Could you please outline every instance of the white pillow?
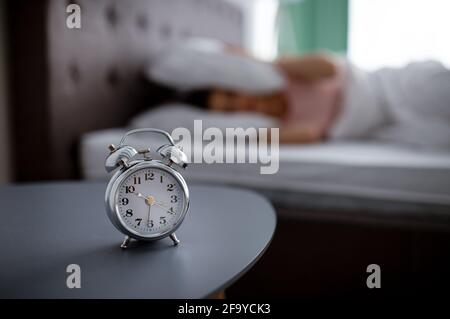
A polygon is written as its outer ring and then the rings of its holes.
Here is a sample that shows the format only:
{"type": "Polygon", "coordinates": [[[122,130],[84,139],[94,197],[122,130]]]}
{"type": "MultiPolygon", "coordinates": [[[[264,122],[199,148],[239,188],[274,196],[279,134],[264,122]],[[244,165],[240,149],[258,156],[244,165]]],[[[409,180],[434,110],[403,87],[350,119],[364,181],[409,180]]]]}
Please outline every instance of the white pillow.
{"type": "Polygon", "coordinates": [[[250,128],[265,128],[278,127],[278,121],[271,117],[256,113],[242,112],[215,112],[203,110],[186,104],[163,104],[163,105],[145,112],[132,119],[130,126],[134,128],[141,128],[150,127],[164,130],[171,132],[176,128],[183,127],[194,133],[194,120],[202,120],[203,130],[210,127],[215,127],[221,129],[224,133],[226,128],[241,128],[245,129],[250,128]]]}
{"type": "Polygon", "coordinates": [[[145,74],[151,80],[181,91],[187,91],[219,87],[220,88],[257,94],[274,92],[282,89],[285,85],[284,78],[274,65],[270,63],[256,60],[246,56],[235,54],[229,51],[223,43],[215,40],[196,38],[169,44],[151,56],[150,64],[147,68],[145,74]]]}

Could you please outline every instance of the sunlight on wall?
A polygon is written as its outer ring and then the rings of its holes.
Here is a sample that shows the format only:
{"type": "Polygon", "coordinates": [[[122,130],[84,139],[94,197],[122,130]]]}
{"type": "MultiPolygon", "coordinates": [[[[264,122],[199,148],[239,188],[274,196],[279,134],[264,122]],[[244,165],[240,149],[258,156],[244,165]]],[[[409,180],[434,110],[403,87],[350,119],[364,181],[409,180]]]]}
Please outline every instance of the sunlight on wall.
{"type": "Polygon", "coordinates": [[[450,1],[444,0],[351,0],[349,16],[349,45],[348,55],[353,62],[361,67],[368,69],[374,69],[386,66],[400,66],[412,61],[431,59],[438,60],[450,66],[450,21],[449,17],[450,9],[450,1]]]}

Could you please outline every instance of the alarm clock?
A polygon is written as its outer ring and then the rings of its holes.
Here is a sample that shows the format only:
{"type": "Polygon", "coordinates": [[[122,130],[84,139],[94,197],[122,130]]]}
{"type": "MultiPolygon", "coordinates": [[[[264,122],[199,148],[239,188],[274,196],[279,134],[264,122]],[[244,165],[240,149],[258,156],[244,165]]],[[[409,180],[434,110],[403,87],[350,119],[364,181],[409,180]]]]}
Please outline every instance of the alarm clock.
{"type": "Polygon", "coordinates": [[[174,245],[178,245],[179,241],[175,232],[183,221],[189,208],[189,193],[186,181],[175,167],[185,169],[187,165],[187,157],[179,146],[175,144],[170,134],[162,130],[150,128],[130,130],[122,137],[119,146],[109,145],[110,154],[106,157],[105,168],[108,173],[117,170],[107,185],[105,199],[107,215],[114,226],[126,236],[120,247],[126,249],[132,239],[143,241],[155,241],[169,236],[174,245]],[[156,152],[161,155],[161,160],[152,159],[149,155],[150,149],[137,149],[130,145],[125,144],[126,138],[136,133],[149,133],[161,135],[168,141],[156,148],[156,152]]]}

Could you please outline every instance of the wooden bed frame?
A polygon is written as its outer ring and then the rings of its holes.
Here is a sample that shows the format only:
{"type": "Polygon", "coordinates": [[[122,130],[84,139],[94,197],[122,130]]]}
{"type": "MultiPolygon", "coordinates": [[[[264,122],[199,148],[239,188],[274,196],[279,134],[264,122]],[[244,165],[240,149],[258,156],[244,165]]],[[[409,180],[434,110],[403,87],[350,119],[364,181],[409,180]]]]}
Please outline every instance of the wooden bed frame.
{"type": "Polygon", "coordinates": [[[142,71],[151,53],[165,43],[193,36],[214,37],[236,45],[243,45],[243,15],[241,10],[224,0],[135,0],[131,1],[103,0],[90,1],[86,0],[47,0],[35,1],[17,0],[8,2],[11,65],[10,70],[12,85],[11,101],[14,175],[14,181],[29,181],[79,178],[78,161],[78,141],[82,133],[105,128],[125,125],[132,116],[164,98],[164,92],[143,80],[142,71]],[[69,29],[66,25],[66,6],[72,2],[81,6],[81,29],[69,29]]]}

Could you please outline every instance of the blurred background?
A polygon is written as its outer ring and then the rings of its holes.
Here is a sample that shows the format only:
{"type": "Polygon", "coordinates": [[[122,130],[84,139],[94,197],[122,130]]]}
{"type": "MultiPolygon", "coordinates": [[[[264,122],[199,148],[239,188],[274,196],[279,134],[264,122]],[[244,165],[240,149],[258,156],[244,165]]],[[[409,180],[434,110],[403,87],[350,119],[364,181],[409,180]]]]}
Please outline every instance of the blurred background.
{"type": "MultiPolygon", "coordinates": [[[[345,56],[362,69],[373,70],[388,66],[401,67],[412,61],[434,59],[450,66],[450,0],[128,0],[17,0],[0,2],[0,184],[63,180],[107,180],[103,165],[108,143],[116,142],[128,127],[164,122],[151,111],[167,99],[167,90],[146,80],[143,73],[151,55],[167,45],[195,37],[213,38],[241,48],[260,59],[269,61],[284,55],[299,55],[311,52],[326,51],[345,56]],[[82,29],[69,29],[66,25],[66,6],[73,3],[81,5],[82,29]]],[[[370,293],[365,285],[366,265],[379,262],[388,286],[380,294],[405,297],[444,287],[450,282],[448,250],[450,246],[450,155],[448,150],[424,151],[396,145],[372,144],[364,141],[358,144],[344,145],[329,144],[282,146],[279,175],[262,177],[255,168],[235,166],[225,171],[218,166],[191,168],[185,172],[193,182],[224,184],[257,190],[273,202],[279,218],[278,229],[270,248],[260,262],[229,291],[230,296],[360,296],[370,293]]]]}
{"type": "MultiPolygon", "coordinates": [[[[450,20],[445,17],[450,8],[449,2],[445,0],[397,0],[393,1],[383,0],[374,1],[366,0],[245,0],[227,0],[238,8],[242,14],[242,40],[240,44],[257,57],[269,60],[284,54],[298,54],[321,50],[326,50],[346,55],[357,65],[365,69],[371,70],[387,66],[401,66],[411,61],[435,59],[448,65],[450,61],[450,43],[446,40],[450,26],[450,20]]],[[[14,150],[10,147],[19,147],[15,138],[15,127],[12,120],[15,97],[10,92],[13,88],[11,81],[15,71],[13,65],[17,47],[12,47],[13,37],[18,28],[13,20],[18,20],[14,16],[20,5],[11,5],[4,0],[0,1],[0,142],[3,147],[3,154],[0,158],[0,183],[17,180],[18,174],[14,165],[14,150]]],[[[26,54],[37,55],[44,47],[44,43],[35,43],[36,47],[26,54]]],[[[25,22],[30,30],[33,24],[39,23],[38,19],[32,17],[25,22]]],[[[44,14],[40,6],[32,6],[36,16],[44,14]]]]}

